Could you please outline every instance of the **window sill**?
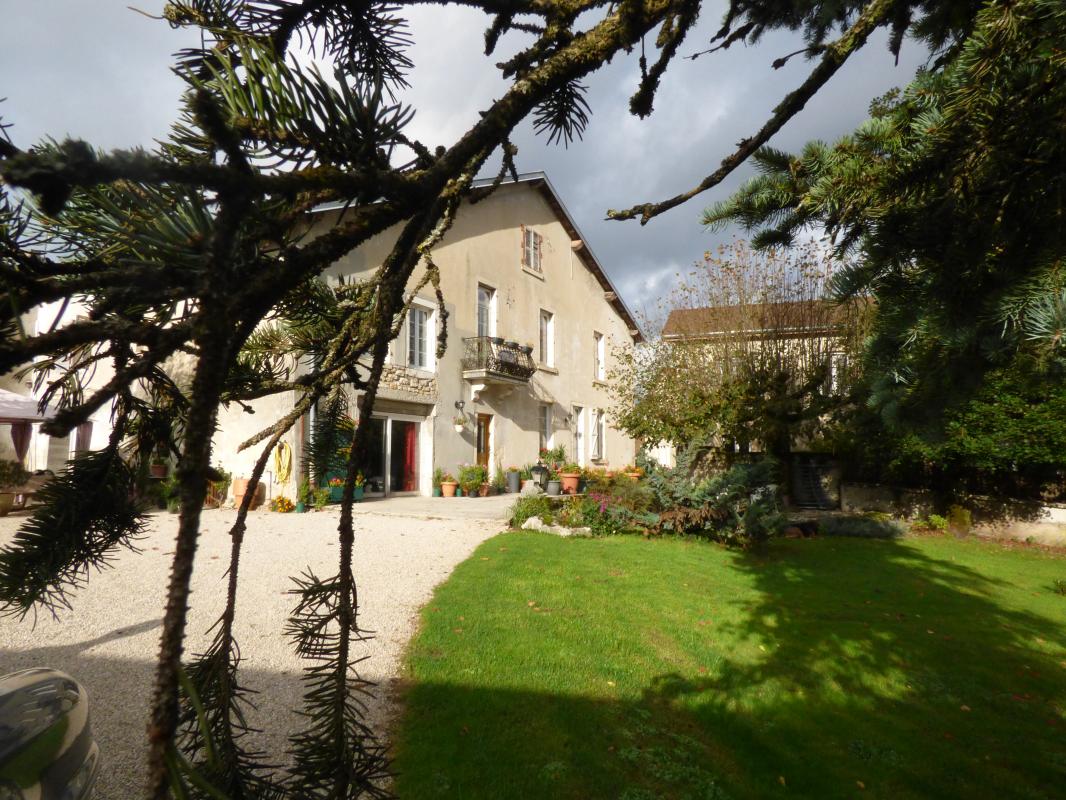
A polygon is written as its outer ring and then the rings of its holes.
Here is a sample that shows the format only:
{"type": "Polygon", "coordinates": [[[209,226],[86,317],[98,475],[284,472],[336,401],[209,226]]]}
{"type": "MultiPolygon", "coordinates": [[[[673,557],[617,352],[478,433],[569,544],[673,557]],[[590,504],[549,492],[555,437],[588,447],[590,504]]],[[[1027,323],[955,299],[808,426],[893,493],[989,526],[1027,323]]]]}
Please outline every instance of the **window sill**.
{"type": "Polygon", "coordinates": [[[593,386],[604,388],[609,388],[609,384],[605,380],[597,379],[592,379],[593,386]]]}
{"type": "Polygon", "coordinates": [[[538,362],[537,367],[538,371],[539,371],[554,375],[560,374],[558,368],[544,364],[538,362]]]}
{"type": "Polygon", "coordinates": [[[426,379],[434,378],[436,377],[436,373],[435,369],[415,367],[411,366],[406,366],[401,369],[406,373],[414,377],[426,379]]]}
{"type": "Polygon", "coordinates": [[[524,272],[543,281],[546,279],[545,278],[542,271],[538,271],[528,267],[523,266],[521,269],[524,272]]]}

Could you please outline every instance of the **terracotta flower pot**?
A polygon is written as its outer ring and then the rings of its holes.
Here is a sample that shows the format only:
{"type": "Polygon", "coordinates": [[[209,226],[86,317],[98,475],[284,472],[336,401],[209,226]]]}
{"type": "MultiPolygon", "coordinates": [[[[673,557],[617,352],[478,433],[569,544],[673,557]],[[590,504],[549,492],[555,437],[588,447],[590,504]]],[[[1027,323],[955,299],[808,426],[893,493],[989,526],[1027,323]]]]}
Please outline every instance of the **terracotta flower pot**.
{"type": "Polygon", "coordinates": [[[640,480],[641,474],[640,472],[626,472],[625,474],[631,481],[636,482],[640,480]]]}
{"type": "Polygon", "coordinates": [[[167,464],[162,462],[158,462],[149,464],[149,474],[152,479],[162,479],[167,476],[168,468],[167,464]]]}
{"type": "MultiPolygon", "coordinates": [[[[239,478],[233,481],[234,504],[238,507],[242,504],[243,498],[247,491],[249,479],[239,478]]],[[[259,507],[264,502],[265,490],[265,485],[262,483],[258,483],[249,508],[253,510],[259,507]]]]}
{"type": "Polygon", "coordinates": [[[482,497],[488,497],[491,493],[491,486],[488,482],[481,484],[478,494],[482,497]]]}
{"type": "Polygon", "coordinates": [[[576,494],[578,490],[578,486],[580,481],[580,473],[575,473],[564,472],[560,474],[561,489],[563,494],[576,494]]]}
{"type": "Polygon", "coordinates": [[[454,481],[445,481],[441,483],[441,489],[443,497],[455,497],[458,483],[454,481]]]}

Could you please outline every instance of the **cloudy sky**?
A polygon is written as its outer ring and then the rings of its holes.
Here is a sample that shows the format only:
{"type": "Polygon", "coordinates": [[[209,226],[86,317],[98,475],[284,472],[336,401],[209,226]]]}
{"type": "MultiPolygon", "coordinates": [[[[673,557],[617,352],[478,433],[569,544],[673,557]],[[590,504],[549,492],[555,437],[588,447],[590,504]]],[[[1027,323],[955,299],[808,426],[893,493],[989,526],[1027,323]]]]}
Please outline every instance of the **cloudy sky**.
{"type": "MultiPolygon", "coordinates": [[[[733,232],[707,233],[698,222],[703,207],[728,195],[750,172],[743,168],[722,186],[642,227],[636,222],[605,222],[605,210],[668,197],[698,182],[732,151],[736,142],[756,131],[782,97],[802,81],[811,65],[798,57],[776,72],[770,62],[802,46],[795,34],[781,33],[767,37],[758,45],[675,62],[665,75],[651,118],[642,121],[628,114],[628,99],[637,84],[636,58],[618,58],[588,80],[593,117],[583,141],[566,147],[549,145],[525,124],[515,136],[520,171],[545,170],[629,305],[637,311],[669,288],[675,276],[733,232]]],[[[17,144],[24,147],[45,136],[82,138],[101,148],[151,145],[154,139],[166,136],[182,85],[169,71],[172,52],[190,43],[189,34],[130,10],[128,4],[158,14],[162,0],[0,0],[0,18],[4,19],[0,56],[0,112],[17,144]]],[[[417,109],[412,133],[430,146],[453,142],[505,88],[492,65],[502,58],[482,56],[485,17],[468,9],[416,7],[412,12],[415,68],[405,100],[417,109]]],[[[908,81],[926,57],[918,43],[906,42],[898,66],[880,36],[872,40],[771,144],[793,150],[811,138],[834,139],[863,120],[870,99],[908,81]]],[[[702,49],[721,22],[724,1],[707,2],[700,24],[680,50],[683,55],[702,49]]]]}

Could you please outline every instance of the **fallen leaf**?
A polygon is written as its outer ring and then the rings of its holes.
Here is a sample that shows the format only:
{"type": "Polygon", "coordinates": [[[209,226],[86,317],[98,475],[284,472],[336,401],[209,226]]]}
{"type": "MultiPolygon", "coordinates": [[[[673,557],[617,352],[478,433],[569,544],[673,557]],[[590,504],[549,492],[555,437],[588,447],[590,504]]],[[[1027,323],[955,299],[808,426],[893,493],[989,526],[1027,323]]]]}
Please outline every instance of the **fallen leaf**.
{"type": "Polygon", "coordinates": [[[779,781],[780,785],[784,786],[786,785],[786,781],[783,775],[778,777],[778,783],[779,781]]]}
{"type": "Polygon", "coordinates": [[[866,788],[864,782],[860,781],[856,781],[856,785],[860,790],[864,790],[866,788]]]}
{"type": "Polygon", "coordinates": [[[960,710],[964,712],[970,712],[971,708],[967,705],[963,704],[965,705],[960,706],[960,710]]]}

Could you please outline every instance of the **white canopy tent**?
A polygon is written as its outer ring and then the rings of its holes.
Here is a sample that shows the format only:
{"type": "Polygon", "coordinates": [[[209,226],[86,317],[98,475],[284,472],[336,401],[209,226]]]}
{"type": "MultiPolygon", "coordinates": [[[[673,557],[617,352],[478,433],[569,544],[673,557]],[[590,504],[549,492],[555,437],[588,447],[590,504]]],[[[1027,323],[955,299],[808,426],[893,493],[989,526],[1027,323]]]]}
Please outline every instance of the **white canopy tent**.
{"type": "Polygon", "coordinates": [[[31,396],[20,395],[7,390],[0,389],[0,424],[20,422],[39,422],[53,418],[54,412],[47,408],[43,414],[38,410],[38,400],[31,396]]]}

